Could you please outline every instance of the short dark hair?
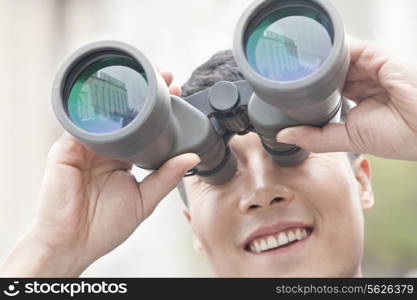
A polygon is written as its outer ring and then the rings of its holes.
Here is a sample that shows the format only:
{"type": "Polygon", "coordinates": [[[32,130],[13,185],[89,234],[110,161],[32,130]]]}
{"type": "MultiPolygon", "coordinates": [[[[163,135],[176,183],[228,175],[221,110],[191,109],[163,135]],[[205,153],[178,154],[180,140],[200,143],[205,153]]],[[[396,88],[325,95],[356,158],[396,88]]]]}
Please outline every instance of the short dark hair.
{"type": "Polygon", "coordinates": [[[186,97],[198,92],[209,88],[220,81],[232,81],[230,82],[244,80],[244,76],[240,71],[235,61],[231,50],[224,50],[226,51],[221,51],[212,56],[209,60],[194,70],[191,76],[188,80],[182,87],[182,97],[186,97]]]}
{"type": "MultiPolygon", "coordinates": [[[[231,81],[231,82],[243,80],[245,79],[243,75],[240,71],[235,61],[231,50],[224,50],[216,53],[206,62],[193,71],[192,75],[182,87],[181,97],[185,97],[209,88],[220,81],[231,81]]],[[[188,206],[188,202],[185,188],[183,180],[176,186],[185,205],[188,206]]],[[[341,116],[343,122],[352,106],[347,101],[343,101],[341,116]]],[[[358,156],[357,154],[347,153],[350,161],[353,162],[358,156]]]]}

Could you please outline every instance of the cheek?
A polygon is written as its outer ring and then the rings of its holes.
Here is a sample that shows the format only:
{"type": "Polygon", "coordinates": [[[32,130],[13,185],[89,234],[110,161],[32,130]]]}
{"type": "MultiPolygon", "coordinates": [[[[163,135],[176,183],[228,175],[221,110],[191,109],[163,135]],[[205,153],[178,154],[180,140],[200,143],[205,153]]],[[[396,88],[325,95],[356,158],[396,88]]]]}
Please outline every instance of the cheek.
{"type": "Polygon", "coordinates": [[[226,199],[214,193],[204,199],[200,198],[199,203],[192,206],[190,211],[192,219],[191,224],[194,232],[202,243],[207,255],[211,256],[215,254],[216,249],[224,249],[230,246],[233,234],[233,226],[237,223],[233,220],[235,215],[226,199]]]}
{"type": "Polygon", "coordinates": [[[314,255],[324,262],[328,261],[332,263],[328,267],[325,263],[321,263],[321,268],[326,268],[335,271],[337,276],[342,274],[351,276],[360,263],[361,259],[363,243],[363,216],[360,204],[359,196],[353,175],[347,168],[336,168],[316,168],[314,172],[314,177],[310,177],[311,185],[306,198],[317,216],[316,237],[319,239],[315,246],[314,255]],[[338,268],[333,267],[337,264],[338,268]]]}
{"type": "MultiPolygon", "coordinates": [[[[305,186],[306,197],[323,219],[329,218],[334,219],[351,217],[361,215],[361,211],[358,188],[350,166],[346,165],[339,159],[332,163],[322,164],[318,163],[312,168],[305,171],[304,184],[299,186],[305,186]]],[[[335,222],[336,227],[338,222],[335,222]]]]}
{"type": "Polygon", "coordinates": [[[347,241],[361,234],[363,227],[363,217],[360,204],[359,194],[355,185],[355,182],[351,174],[345,174],[341,169],[338,173],[332,172],[324,173],[322,183],[315,186],[321,187],[316,191],[314,199],[318,199],[315,203],[316,209],[318,210],[326,230],[334,236],[339,236],[347,241]]]}

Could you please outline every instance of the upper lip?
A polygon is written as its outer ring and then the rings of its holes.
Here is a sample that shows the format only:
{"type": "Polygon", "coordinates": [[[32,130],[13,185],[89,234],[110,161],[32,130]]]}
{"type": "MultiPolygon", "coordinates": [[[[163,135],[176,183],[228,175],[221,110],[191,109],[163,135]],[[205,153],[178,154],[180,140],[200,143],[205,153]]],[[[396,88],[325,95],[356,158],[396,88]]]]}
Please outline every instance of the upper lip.
{"type": "Polygon", "coordinates": [[[260,227],[255,230],[250,234],[244,240],[241,245],[244,248],[246,248],[252,240],[253,240],[260,237],[275,234],[294,228],[308,228],[312,229],[313,226],[304,222],[280,222],[273,225],[269,225],[260,227]]]}

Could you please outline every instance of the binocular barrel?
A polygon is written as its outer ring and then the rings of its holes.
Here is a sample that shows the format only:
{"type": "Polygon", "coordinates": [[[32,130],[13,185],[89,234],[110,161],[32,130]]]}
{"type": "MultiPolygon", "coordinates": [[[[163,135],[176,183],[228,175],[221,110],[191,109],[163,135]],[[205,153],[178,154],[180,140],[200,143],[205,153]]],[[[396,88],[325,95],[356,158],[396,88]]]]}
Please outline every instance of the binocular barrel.
{"type": "Polygon", "coordinates": [[[342,101],[342,91],[350,61],[342,20],[335,8],[328,1],[318,0],[261,0],[254,2],[244,13],[237,24],[234,40],[234,57],[242,73],[255,92],[249,106],[249,116],[257,133],[261,136],[265,147],[281,165],[296,165],[302,162],[308,154],[303,150],[276,142],[276,133],[287,127],[306,125],[322,127],[331,121],[339,121],[342,101]]]}
{"type": "Polygon", "coordinates": [[[89,148],[99,154],[135,164],[144,169],[157,169],[168,159],[183,153],[192,152],[197,153],[202,159],[197,169],[207,177],[207,181],[220,184],[218,180],[232,176],[227,173],[233,172],[235,162],[229,154],[222,138],[217,135],[207,117],[178,97],[170,95],[166,84],[156,69],[140,51],[126,44],[119,42],[105,41],[91,44],[80,49],[71,56],[60,69],[55,81],[53,91],[53,108],[58,119],[65,129],[89,148]],[[216,170],[216,176],[211,176],[210,170],[216,170]],[[222,165],[226,166],[220,170],[216,169],[222,165]]]}
{"type": "Polygon", "coordinates": [[[209,89],[183,99],[169,94],[167,86],[158,71],[140,51],[125,43],[110,41],[92,43],[78,50],[67,59],[59,70],[54,83],[52,97],[53,108],[58,120],[65,129],[87,147],[99,154],[131,163],[146,169],[158,169],[166,160],[183,153],[193,152],[200,156],[202,162],[192,171],[208,184],[218,185],[226,183],[235,175],[236,161],[228,146],[228,142],[233,135],[254,131],[260,136],[265,148],[279,165],[292,166],[302,163],[309,154],[296,146],[276,143],[276,134],[284,128],[301,125],[323,126],[332,121],[337,121],[342,101],[341,95],[350,60],[341,19],[333,7],[325,0],[261,0],[252,4],[243,15],[237,26],[234,41],[234,57],[246,81],[233,83],[221,82],[209,89]]]}

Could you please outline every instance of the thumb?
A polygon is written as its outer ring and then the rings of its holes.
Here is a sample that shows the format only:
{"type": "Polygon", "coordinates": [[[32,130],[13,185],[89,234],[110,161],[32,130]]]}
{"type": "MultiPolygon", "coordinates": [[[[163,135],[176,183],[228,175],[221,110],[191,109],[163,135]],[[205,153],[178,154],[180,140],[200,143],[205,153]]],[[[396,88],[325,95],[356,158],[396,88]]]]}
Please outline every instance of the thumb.
{"type": "Polygon", "coordinates": [[[281,143],[292,144],[311,152],[317,153],[336,152],[354,152],[352,148],[352,142],[350,138],[345,124],[339,123],[332,123],[322,128],[306,126],[287,128],[279,132],[277,136],[277,141],[281,143]]]}
{"type": "Polygon", "coordinates": [[[144,180],[139,184],[139,188],[143,202],[145,206],[144,215],[149,215],[157,205],[167,194],[173,190],[186,173],[200,162],[199,156],[190,152],[189,154],[184,154],[173,158],[164,163],[164,165],[159,169],[146,176],[144,180]]]}

